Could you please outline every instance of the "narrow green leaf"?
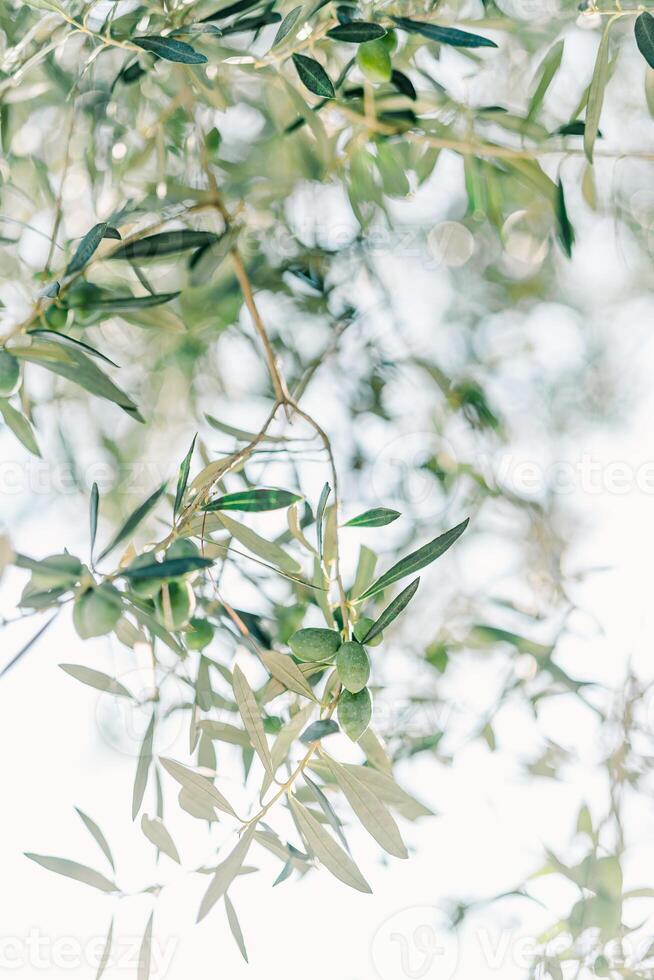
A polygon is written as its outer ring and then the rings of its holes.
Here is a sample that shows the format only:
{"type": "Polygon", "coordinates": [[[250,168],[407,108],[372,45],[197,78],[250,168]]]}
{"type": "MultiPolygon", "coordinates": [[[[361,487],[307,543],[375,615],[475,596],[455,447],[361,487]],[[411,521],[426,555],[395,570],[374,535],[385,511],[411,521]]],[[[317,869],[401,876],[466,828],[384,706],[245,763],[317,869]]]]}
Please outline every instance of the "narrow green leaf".
{"type": "Polygon", "coordinates": [[[236,666],[233,671],[232,684],[237,705],[245,727],[253,746],[265,768],[271,776],[274,776],[273,764],[264,729],[259,708],[253,693],[240,667],[236,666]]]}
{"type": "Polygon", "coordinates": [[[281,23],[273,42],[272,47],[273,48],[280,44],[288,35],[292,30],[296,23],[302,11],[302,4],[294,8],[286,15],[281,23]]]}
{"type": "Polygon", "coordinates": [[[348,23],[338,25],[327,32],[327,36],[332,39],[343,42],[359,44],[384,37],[387,32],[381,25],[374,23],[353,20],[348,23]]]}
{"type": "Polygon", "coordinates": [[[153,912],[151,912],[146,927],[140,948],[138,963],[137,980],[149,980],[151,966],[152,948],[153,912]]]}
{"type": "Polygon", "coordinates": [[[179,291],[167,293],[138,296],[113,296],[101,290],[98,295],[90,298],[74,296],[70,298],[69,305],[71,309],[82,308],[94,311],[110,313],[120,313],[133,312],[158,306],[170,302],[180,295],[179,291]]]}
{"type": "Polygon", "coordinates": [[[132,42],[145,50],[164,60],[189,65],[203,64],[207,62],[206,56],[198,53],[188,44],[170,37],[152,36],[134,37],[132,42]]]}
{"type": "Polygon", "coordinates": [[[408,556],[402,559],[394,565],[359,596],[359,600],[368,598],[402,578],[417,571],[430,564],[448,550],[465,531],[469,522],[468,518],[460,524],[441,535],[408,556]]]}
{"type": "Polygon", "coordinates": [[[606,85],[608,80],[609,52],[609,32],[614,18],[610,18],[607,22],[598,49],[594,69],[589,89],[585,123],[584,140],[584,150],[588,161],[592,164],[594,147],[598,132],[606,85]]]}
{"type": "Polygon", "coordinates": [[[324,813],[327,820],[346,850],[349,852],[349,847],[343,831],[342,824],[328,799],[322,790],[308,775],[305,770],[302,775],[305,782],[324,813]]]}
{"type": "Polygon", "coordinates": [[[234,907],[226,892],[224,896],[224,901],[227,918],[231,933],[246,963],[248,963],[248,956],[241,927],[234,907]]]}
{"type": "Polygon", "coordinates": [[[90,554],[92,559],[97,533],[99,506],[99,489],[97,483],[94,482],[91,490],[89,519],[90,529],[90,554]]]}
{"type": "Polygon", "coordinates": [[[132,694],[118,681],[114,678],[102,672],[80,665],[63,663],[59,665],[61,669],[74,678],[84,684],[100,691],[122,697],[126,697],[132,699],[132,694]]]}
{"type": "Polygon", "coordinates": [[[572,249],[575,239],[574,230],[569,220],[565,200],[564,191],[561,179],[559,179],[557,186],[557,193],[555,201],[555,206],[558,230],[557,235],[559,241],[567,257],[570,258],[572,253],[572,249]]]}
{"type": "Polygon", "coordinates": [[[12,354],[22,360],[35,363],[54,373],[71,381],[98,397],[106,399],[116,404],[137,421],[144,422],[133,401],[100,370],[81,348],[81,344],[62,346],[60,339],[57,343],[41,338],[29,345],[15,345],[12,349],[12,354]]]}
{"type": "Polygon", "coordinates": [[[416,33],[438,42],[452,46],[469,48],[488,47],[497,48],[497,44],[486,37],[457,29],[419,21],[404,17],[390,16],[399,29],[412,33],[416,33]]]}
{"type": "Polygon", "coordinates": [[[140,809],[146,789],[152,758],[155,723],[155,714],[153,713],[148,724],[141,747],[137,765],[133,790],[132,809],[132,819],[135,819],[140,809]]]}
{"type": "Polygon", "coordinates": [[[262,0],[234,0],[236,1],[203,18],[202,22],[225,19],[236,14],[244,12],[258,5],[262,0]]]}
{"type": "Polygon", "coordinates": [[[319,557],[322,562],[323,555],[323,520],[327,501],[331,492],[331,488],[328,483],[325,483],[319,499],[316,516],[316,522],[317,544],[319,557]]]}
{"type": "Polygon", "coordinates": [[[30,853],[24,855],[47,870],[78,881],[104,892],[109,893],[117,891],[117,886],[103,875],[95,870],[77,862],[61,858],[30,853]]]}
{"type": "Polygon", "coordinates": [[[561,64],[564,50],[564,41],[560,40],[548,51],[539,68],[539,79],[529,103],[526,119],[528,122],[532,120],[540,108],[547,92],[561,64]]]}
{"type": "Polygon", "coordinates": [[[141,820],[141,827],[143,832],[146,837],[156,848],[164,853],[174,861],[179,864],[181,863],[178,851],[170,834],[160,818],[150,818],[144,813],[141,820]]]}
{"type": "Polygon", "coordinates": [[[386,608],[361,641],[363,643],[369,643],[377,636],[401,613],[411,600],[416,592],[420,582],[418,577],[396,597],[386,608]]]}
{"type": "Polygon", "coordinates": [[[181,507],[188,482],[191,462],[197,438],[197,432],[193,438],[191,445],[187,454],[181,464],[179,472],[175,501],[173,511],[174,518],[176,517],[181,507]]]}
{"type": "Polygon", "coordinates": [[[86,814],[80,809],[75,807],[76,812],[85,825],[92,836],[95,840],[106,857],[112,868],[115,872],[115,865],[111,850],[105,836],[98,825],[86,814]]]}
{"type": "Polygon", "coordinates": [[[210,738],[247,748],[252,748],[252,744],[247,732],[230,724],[221,722],[211,719],[203,719],[198,723],[198,727],[210,738]]]}
{"type": "Polygon", "coordinates": [[[291,657],[276,651],[262,651],[260,656],[263,663],[271,675],[279,681],[288,689],[315,701],[315,695],[296,663],[291,657]]]}
{"type": "Polygon", "coordinates": [[[368,510],[346,522],[344,526],[351,527],[378,527],[385,526],[395,521],[401,516],[401,512],[381,507],[368,510]]]}
{"type": "Polygon", "coordinates": [[[408,98],[413,101],[417,101],[417,93],[412,81],[409,77],[399,70],[392,69],[391,82],[399,92],[408,98]]]}
{"type": "Polygon", "coordinates": [[[35,456],[40,457],[41,455],[34,431],[28,418],[13,407],[7,399],[0,398],[0,413],[4,421],[18,439],[27,450],[35,456]]]}
{"type": "Polygon", "coordinates": [[[125,578],[131,581],[145,581],[153,579],[174,579],[192,572],[208,568],[214,564],[214,560],[197,556],[189,556],[179,558],[165,559],[159,563],[153,559],[151,564],[137,565],[121,569],[120,574],[125,578]]]}
{"type": "Polygon", "coordinates": [[[110,366],[117,368],[119,367],[116,363],[91,346],[74,338],[49,329],[41,328],[36,328],[28,331],[29,336],[40,336],[69,348],[80,350],[84,353],[97,358],[103,361],[110,366]]]}
{"type": "Polygon", "coordinates": [[[160,233],[129,242],[111,254],[110,259],[145,259],[171,255],[209,245],[218,240],[219,236],[210,232],[187,229],[180,229],[160,233]]]}
{"type": "Polygon", "coordinates": [[[335,97],[335,90],[330,78],[322,66],[315,59],[299,54],[293,54],[292,59],[297,72],[300,79],[309,91],[323,98],[331,99],[335,97]]]}
{"type": "Polygon", "coordinates": [[[220,898],[224,895],[241,869],[250,846],[256,829],[256,824],[252,824],[247,829],[231,853],[217,868],[213,878],[202,900],[198,914],[197,921],[203,919],[220,898]]]}
{"type": "Polygon", "coordinates": [[[650,67],[654,69],[654,16],[647,11],[643,11],[636,19],[634,27],[636,42],[640,52],[650,67]]]}
{"type": "Polygon", "coordinates": [[[286,508],[303,499],[300,495],[281,489],[272,488],[270,489],[253,489],[224,495],[206,505],[203,510],[209,512],[221,510],[231,510],[251,512],[258,512],[269,511],[286,508]]]}
{"type": "Polygon", "coordinates": [[[227,800],[207,778],[184,765],[171,759],[161,758],[161,763],[168,773],[193,797],[203,804],[209,804],[212,808],[216,808],[229,815],[235,817],[235,812],[227,800]]]}
{"type": "Polygon", "coordinates": [[[326,868],[339,880],[361,892],[370,893],[371,889],[352,859],[329,834],[310,811],[299,802],[295,797],[291,796],[289,800],[291,810],[297,822],[298,827],[307,847],[326,868]]]}
{"type": "Polygon", "coordinates": [[[110,923],[104,948],[98,963],[98,967],[95,980],[100,980],[108,964],[111,952],[113,936],[113,928],[114,924],[112,919],[110,923]]]}
{"type": "Polygon", "coordinates": [[[309,725],[305,731],[300,735],[299,740],[304,744],[308,745],[321,739],[329,735],[334,734],[340,731],[338,724],[332,719],[320,719],[309,725]]]}
{"type": "Polygon", "coordinates": [[[108,545],[102,552],[97,560],[100,561],[104,558],[116,547],[133,533],[148,514],[156,505],[164,493],[166,488],[166,484],[162,484],[159,488],[152,493],[144,502],[135,509],[122,526],[108,545]]]}
{"type": "Polygon", "coordinates": [[[300,571],[300,567],[296,559],[278,545],[265,539],[250,528],[232,519],[224,511],[215,512],[216,518],[237,541],[254,554],[289,574],[296,574],[300,571]]]}
{"type": "Polygon", "coordinates": [[[392,855],[401,858],[407,858],[408,854],[394,819],[378,797],[353,773],[326,755],[326,760],[339,786],[353,810],[365,828],[383,849],[392,855]]]}
{"type": "Polygon", "coordinates": [[[121,238],[113,228],[110,233],[108,222],[103,222],[95,225],[82,239],[65,271],[65,276],[70,276],[80,271],[87,263],[94,254],[103,238],[121,238]]]}

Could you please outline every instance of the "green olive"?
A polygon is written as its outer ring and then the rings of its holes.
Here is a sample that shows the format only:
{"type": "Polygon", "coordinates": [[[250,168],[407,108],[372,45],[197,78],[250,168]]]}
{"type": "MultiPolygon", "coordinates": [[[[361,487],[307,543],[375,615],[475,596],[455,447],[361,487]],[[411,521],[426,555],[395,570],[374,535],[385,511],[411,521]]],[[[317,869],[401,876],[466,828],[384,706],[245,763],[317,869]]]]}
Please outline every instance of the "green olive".
{"type": "Polygon", "coordinates": [[[338,631],[321,628],[304,628],[293,633],[289,640],[289,646],[297,658],[304,661],[324,661],[333,659],[341,643],[341,639],[338,631]]]}
{"type": "Polygon", "coordinates": [[[214,631],[212,626],[206,619],[198,618],[191,618],[188,630],[185,634],[186,643],[189,649],[196,650],[202,650],[211,643],[214,635],[214,631]]]}
{"type": "MultiPolygon", "coordinates": [[[[188,538],[177,538],[167,550],[165,554],[165,559],[169,560],[176,559],[201,557],[201,553],[198,547],[188,538]]],[[[185,573],[184,578],[192,582],[199,574],[197,570],[185,573]]]]}
{"type": "Polygon", "coordinates": [[[4,349],[0,349],[0,397],[8,398],[17,392],[21,382],[19,361],[10,353],[4,349]]]}
{"type": "Polygon", "coordinates": [[[59,306],[52,304],[45,313],[45,318],[49,327],[56,330],[61,329],[66,326],[67,320],[67,310],[59,306]]]}
{"type": "Polygon", "coordinates": [[[390,80],[392,71],[391,58],[383,38],[359,44],[356,59],[359,68],[370,81],[376,83],[382,83],[390,80]]]}
{"type": "Polygon", "coordinates": [[[73,622],[76,630],[81,639],[86,639],[108,634],[114,629],[122,613],[121,597],[116,588],[107,582],[83,592],[76,600],[73,609],[73,622]]]}
{"type": "Polygon", "coordinates": [[[372,715],[372,701],[369,689],[364,687],[361,691],[354,694],[345,690],[341,693],[338,704],[338,719],[342,729],[352,741],[358,741],[368,728],[372,715]]]}
{"type": "MultiPolygon", "coordinates": [[[[354,638],[360,643],[362,643],[366,634],[372,627],[375,621],[369,617],[361,617],[353,628],[354,638]]],[[[383,640],[383,633],[380,633],[370,641],[367,641],[366,645],[375,646],[379,645],[383,640]]]]}
{"type": "Polygon", "coordinates": [[[361,644],[353,641],[349,641],[341,645],[336,657],[336,666],[340,680],[346,690],[353,694],[360,692],[367,684],[370,674],[370,663],[367,653],[361,644]]]}
{"type": "MultiPolygon", "coordinates": [[[[159,578],[145,578],[141,579],[129,579],[130,589],[136,594],[145,598],[154,598],[164,584],[164,580],[159,578]]],[[[151,566],[156,560],[154,552],[140,555],[132,561],[129,567],[132,569],[151,566]]]]}
{"type": "Polygon", "coordinates": [[[398,41],[396,32],[392,29],[387,29],[386,35],[379,39],[390,55],[393,53],[397,47],[398,41]]]}
{"type": "Polygon", "coordinates": [[[187,581],[172,581],[163,585],[155,599],[155,611],[158,621],[170,631],[180,630],[187,625],[195,610],[195,595],[191,586],[187,581]]]}

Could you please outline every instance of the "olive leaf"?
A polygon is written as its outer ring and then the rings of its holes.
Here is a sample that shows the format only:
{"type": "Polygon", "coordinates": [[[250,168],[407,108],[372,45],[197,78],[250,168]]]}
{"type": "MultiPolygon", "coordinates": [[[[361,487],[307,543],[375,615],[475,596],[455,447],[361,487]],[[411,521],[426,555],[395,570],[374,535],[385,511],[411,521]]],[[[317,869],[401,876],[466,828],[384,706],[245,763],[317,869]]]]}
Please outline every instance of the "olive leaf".
{"type": "Polygon", "coordinates": [[[154,733],[155,727],[155,715],[153,711],[142,742],[137,765],[133,789],[132,808],[132,821],[136,818],[142,804],[147,784],[150,767],[152,762],[154,733]]]}
{"type": "Polygon", "coordinates": [[[395,521],[401,516],[400,512],[382,507],[378,507],[364,512],[346,522],[344,526],[351,527],[378,527],[385,526],[395,521]]]}
{"type": "Polygon", "coordinates": [[[164,853],[178,864],[181,863],[178,851],[170,834],[160,818],[151,818],[143,814],[141,820],[141,827],[144,834],[147,838],[156,848],[164,853]]]}
{"type": "Polygon", "coordinates": [[[379,24],[355,20],[344,24],[341,24],[327,31],[327,36],[332,39],[344,42],[353,43],[363,43],[386,36],[386,30],[379,24]]]}
{"type": "Polygon", "coordinates": [[[80,809],[75,807],[76,812],[106,857],[113,870],[115,871],[115,865],[112,853],[105,836],[96,822],[80,809]]]}
{"type": "Polygon", "coordinates": [[[224,495],[208,503],[202,510],[209,512],[221,510],[232,510],[248,512],[261,512],[286,508],[303,499],[300,495],[281,489],[253,489],[224,495]]]}
{"type": "Polygon", "coordinates": [[[316,523],[317,543],[318,553],[321,561],[323,556],[323,520],[327,501],[331,492],[331,487],[326,482],[321,492],[316,513],[316,523]]]}
{"type": "Polygon", "coordinates": [[[220,236],[214,233],[189,229],[180,229],[160,233],[126,242],[123,246],[113,251],[109,257],[113,260],[118,259],[145,259],[171,255],[209,245],[218,240],[220,236]]]}
{"type": "Polygon", "coordinates": [[[164,493],[167,485],[164,483],[156,490],[140,505],[135,509],[96,560],[100,561],[104,558],[116,547],[122,542],[126,540],[138,527],[145,518],[156,505],[164,493]]]}
{"type": "Polygon", "coordinates": [[[227,918],[231,933],[246,963],[248,963],[248,957],[243,935],[239,920],[233,905],[226,892],[224,896],[224,901],[227,918]]]}
{"type": "Polygon", "coordinates": [[[308,849],[333,875],[344,883],[361,892],[371,893],[371,888],[352,859],[329,834],[311,812],[297,800],[296,796],[290,796],[289,802],[293,816],[296,820],[299,831],[303,838],[308,849]]]}
{"type": "Polygon", "coordinates": [[[392,69],[391,82],[399,92],[408,98],[413,101],[417,101],[417,93],[412,81],[407,75],[396,69],[392,69]]]}
{"type": "Polygon", "coordinates": [[[288,690],[293,691],[315,701],[316,697],[297,664],[290,656],[274,651],[262,651],[260,655],[262,662],[272,676],[282,683],[288,690]]]}
{"type": "Polygon", "coordinates": [[[12,406],[8,399],[0,398],[0,414],[6,424],[27,450],[35,456],[40,457],[41,453],[31,424],[28,418],[12,406]]]}
{"type": "Polygon", "coordinates": [[[331,804],[323,791],[308,775],[305,770],[302,775],[305,782],[321,808],[328,822],[347,851],[349,852],[349,847],[343,831],[342,824],[331,804]]]}
{"type": "Polygon", "coordinates": [[[249,735],[241,729],[227,723],[217,721],[213,719],[203,719],[198,723],[198,727],[210,738],[247,748],[251,748],[252,744],[249,735]]]}
{"type": "Polygon", "coordinates": [[[547,92],[561,64],[564,51],[564,41],[560,40],[555,43],[545,56],[539,68],[539,80],[529,102],[526,119],[527,123],[532,120],[540,108],[547,92]]]}
{"type": "Polygon", "coordinates": [[[233,671],[232,684],[238,709],[253,746],[265,768],[270,775],[274,776],[273,764],[257,702],[244,674],[237,664],[233,671]]]}
{"type": "Polygon", "coordinates": [[[70,337],[54,331],[42,328],[37,328],[28,330],[29,336],[37,336],[44,337],[54,342],[70,348],[77,349],[93,357],[98,358],[114,368],[119,368],[116,363],[94,348],[87,344],[74,338],[70,337]]]}
{"type": "Polygon", "coordinates": [[[365,828],[383,849],[392,855],[401,858],[407,858],[408,854],[394,819],[378,797],[353,773],[329,757],[325,756],[327,763],[333,774],[338,785],[355,813],[365,828]]]}
{"type": "Polygon", "coordinates": [[[150,294],[142,296],[115,296],[105,291],[99,291],[89,297],[85,295],[78,295],[74,293],[69,297],[68,304],[71,309],[81,308],[106,313],[127,313],[147,309],[168,303],[175,299],[180,295],[179,291],[159,294],[150,294]]]}
{"type": "Polygon", "coordinates": [[[186,489],[189,476],[191,461],[197,438],[197,432],[193,438],[192,442],[187,454],[181,464],[180,467],[173,510],[173,515],[176,517],[181,507],[186,489]]]}
{"type": "Polygon", "coordinates": [[[417,578],[408,586],[393,600],[389,604],[361,640],[361,643],[369,643],[383,631],[401,613],[411,600],[417,591],[421,578],[417,578]]]}
{"type": "Polygon", "coordinates": [[[323,98],[331,99],[335,97],[335,90],[332,82],[324,68],[314,59],[304,55],[293,53],[292,59],[299,78],[309,91],[323,98]]]}
{"type": "Polygon", "coordinates": [[[73,382],[98,397],[106,399],[116,404],[137,421],[144,421],[133,401],[100,370],[86,354],[80,344],[63,346],[60,337],[56,342],[39,339],[29,345],[15,345],[12,349],[12,354],[20,359],[37,364],[73,382]]]}
{"type": "Polygon", "coordinates": [[[118,681],[114,678],[100,671],[85,666],[66,663],[58,664],[62,670],[80,682],[97,690],[117,696],[133,699],[133,695],[118,681]]]}
{"type": "Polygon", "coordinates": [[[635,36],[638,48],[640,52],[650,67],[654,69],[654,16],[647,11],[643,11],[636,19],[634,27],[635,36]]]}
{"type": "Polygon", "coordinates": [[[588,94],[584,135],[584,150],[589,163],[593,163],[593,154],[595,142],[597,136],[604,98],[605,90],[608,79],[609,57],[609,32],[614,18],[610,18],[606,23],[598,49],[595,64],[588,94]]]}
{"type": "Polygon", "coordinates": [[[153,912],[151,912],[146,926],[139,952],[137,976],[137,980],[149,980],[151,966],[152,946],[153,912]]]}
{"type": "Polygon", "coordinates": [[[114,924],[112,919],[110,923],[104,947],[98,963],[98,967],[95,980],[100,980],[105,971],[108,964],[111,952],[113,939],[113,930],[114,924]]]}
{"type": "Polygon", "coordinates": [[[91,562],[97,533],[99,506],[99,489],[97,483],[94,482],[91,490],[90,499],[89,521],[90,537],[90,548],[91,562]]]}
{"type": "Polygon", "coordinates": [[[559,179],[557,186],[557,194],[555,200],[555,206],[558,230],[557,237],[567,257],[570,258],[572,254],[572,249],[575,239],[574,230],[569,220],[565,200],[564,191],[561,179],[559,179]]]}
{"type": "Polygon", "coordinates": [[[302,4],[292,9],[284,18],[281,23],[273,42],[272,46],[273,48],[281,43],[289,34],[295,25],[302,11],[302,4]]]}
{"type": "Polygon", "coordinates": [[[197,917],[198,922],[202,920],[221,897],[225,894],[242,867],[253,839],[257,824],[252,823],[246,830],[238,843],[226,859],[217,867],[211,882],[202,900],[197,917]]]}
{"type": "Polygon", "coordinates": [[[226,799],[209,779],[180,763],[168,758],[161,758],[161,764],[172,777],[186,790],[189,795],[200,803],[218,809],[231,816],[236,816],[234,810],[226,799]]]}
{"type": "Polygon", "coordinates": [[[71,860],[55,857],[26,852],[25,856],[45,869],[88,885],[104,892],[111,893],[118,890],[116,885],[99,872],[87,866],[71,860]]]}
{"type": "Polygon", "coordinates": [[[116,229],[110,227],[108,222],[103,222],[97,224],[83,237],[65,271],[65,276],[71,276],[83,269],[97,249],[103,238],[107,238],[120,240],[121,236],[116,229]]]}
{"type": "Polygon", "coordinates": [[[160,562],[153,560],[150,565],[141,564],[121,569],[120,575],[131,581],[142,581],[164,579],[175,579],[191,572],[205,569],[211,567],[215,560],[198,556],[190,555],[185,557],[166,559],[160,562]]]}
{"type": "Polygon", "coordinates": [[[398,28],[410,33],[417,33],[430,39],[447,45],[470,48],[487,47],[497,48],[497,44],[486,37],[457,29],[419,21],[404,17],[391,15],[392,19],[398,28]]]}
{"type": "Polygon", "coordinates": [[[421,548],[402,559],[393,566],[370,586],[358,597],[359,601],[368,598],[402,578],[427,566],[447,551],[465,531],[469,522],[468,518],[461,523],[433,540],[421,548]]]}
{"type": "Polygon", "coordinates": [[[132,42],[161,59],[182,64],[193,65],[203,64],[207,62],[207,57],[194,50],[191,46],[184,42],[176,40],[170,37],[152,36],[134,37],[132,42]]]}
{"type": "Polygon", "coordinates": [[[321,719],[311,724],[300,736],[299,740],[304,744],[309,745],[331,734],[334,734],[340,731],[338,724],[332,719],[321,719]]]}
{"type": "Polygon", "coordinates": [[[265,539],[250,528],[235,521],[227,516],[223,511],[215,512],[218,520],[238,542],[254,554],[273,565],[290,574],[296,574],[301,570],[298,562],[280,546],[265,539]]]}

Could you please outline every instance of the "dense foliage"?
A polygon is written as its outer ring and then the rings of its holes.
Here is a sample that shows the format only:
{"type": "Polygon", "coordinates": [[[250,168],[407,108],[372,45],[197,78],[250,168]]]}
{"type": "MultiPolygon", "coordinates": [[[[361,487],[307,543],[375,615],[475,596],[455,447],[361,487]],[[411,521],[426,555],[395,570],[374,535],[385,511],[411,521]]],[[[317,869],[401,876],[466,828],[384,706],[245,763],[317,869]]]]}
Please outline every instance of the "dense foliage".
{"type": "MultiPolygon", "coordinates": [[[[649,888],[622,892],[622,797],[645,777],[649,762],[632,744],[647,691],[632,677],[622,700],[565,670],[556,658],[577,606],[563,556],[573,523],[550,488],[538,496],[511,485],[495,465],[499,454],[524,438],[538,440],[544,415],[551,433],[582,430],[589,413],[610,408],[615,380],[598,332],[584,329],[584,306],[568,272],[580,240],[607,214],[644,258],[649,244],[648,153],[640,144],[654,106],[654,18],[640,7],[486,1],[280,4],[272,0],[241,0],[217,9],[215,0],[9,0],[0,11],[0,344],[0,414],[26,451],[66,460],[77,499],[89,502],[87,546],[31,558],[13,534],[2,561],[27,573],[18,615],[36,619],[35,637],[6,663],[14,669],[68,609],[80,639],[112,636],[136,657],[151,657],[154,683],[145,696],[83,656],[61,667],[77,681],[124,700],[147,720],[134,777],[132,816],[140,819],[146,846],[180,861],[164,818],[173,786],[194,832],[220,821],[234,831],[233,843],[207,861],[200,919],[222,898],[235,941],[246,951],[228,889],[258,845],[279,858],[277,884],[319,865],[359,891],[371,890],[345,840],[344,812],[357,819],[390,856],[408,856],[397,821],[430,817],[430,809],[398,785],[393,765],[424,753],[446,760],[472,739],[496,747],[495,720],[507,703],[521,703],[537,725],[541,704],[571,694],[600,725],[624,736],[605,758],[607,809],[579,811],[582,858],[549,854],[545,870],[573,881],[579,893],[551,934],[566,934],[567,946],[554,957],[545,942],[540,963],[553,979],[592,967],[598,975],[647,976],[647,956],[625,968],[621,947],[605,947],[631,930],[627,899],[652,896],[649,888]],[[470,657],[492,657],[498,672],[486,706],[451,733],[405,721],[420,706],[446,704],[448,681],[470,657]],[[510,542],[516,588],[483,594],[464,588],[452,569],[481,561],[495,538],[510,542]],[[571,368],[543,367],[536,316],[545,303],[551,320],[566,320],[583,354],[571,368]],[[222,792],[216,756],[234,751],[241,757],[251,808],[241,813],[222,792]],[[189,734],[186,762],[157,754],[158,725],[181,712],[189,734]],[[389,647],[404,656],[406,678],[399,690],[383,665],[389,647]],[[274,822],[283,808],[295,824],[293,841],[274,822]],[[103,463],[110,478],[88,478],[103,463]]],[[[122,897],[115,879],[71,860],[31,854],[44,867],[122,897]]],[[[566,757],[553,742],[531,766],[533,778],[558,775],[566,757]]],[[[84,814],[83,819],[114,867],[104,833],[84,814]]],[[[150,918],[142,945],[145,977],[152,933],[150,918]]],[[[650,273],[644,260],[633,279],[646,290],[650,273]]]]}

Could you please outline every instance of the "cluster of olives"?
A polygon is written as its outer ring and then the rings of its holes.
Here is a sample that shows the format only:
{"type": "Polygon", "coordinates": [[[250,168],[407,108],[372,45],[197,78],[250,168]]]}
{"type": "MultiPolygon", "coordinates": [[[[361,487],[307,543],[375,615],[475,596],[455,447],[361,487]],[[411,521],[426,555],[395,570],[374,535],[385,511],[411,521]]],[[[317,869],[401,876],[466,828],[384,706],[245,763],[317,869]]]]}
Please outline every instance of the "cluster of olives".
{"type": "Polygon", "coordinates": [[[369,81],[376,83],[382,83],[390,81],[392,73],[391,55],[397,46],[397,38],[394,30],[389,30],[384,36],[378,39],[365,42],[358,45],[356,60],[359,68],[369,81]]]}
{"type": "Polygon", "coordinates": [[[20,365],[18,359],[4,348],[0,350],[0,397],[4,398],[8,398],[15,394],[20,387],[21,382],[20,365]]]}
{"type": "MultiPolygon", "coordinates": [[[[367,685],[370,675],[370,659],[362,641],[374,623],[370,618],[362,617],[354,627],[354,639],[343,641],[338,631],[324,628],[304,628],[295,632],[289,639],[290,648],[298,660],[323,664],[335,661],[337,674],[343,688],[338,703],[338,719],[343,730],[354,741],[358,741],[369,726],[372,714],[372,698],[367,685]]],[[[377,645],[383,638],[379,634],[369,645],[377,645]]]]}
{"type": "MultiPolygon", "coordinates": [[[[130,587],[133,593],[152,606],[154,617],[169,631],[184,631],[186,645],[192,650],[203,650],[213,639],[213,627],[206,619],[194,616],[196,608],[196,597],[191,584],[198,572],[190,572],[173,579],[151,577],[131,580],[130,587]]],[[[123,611],[122,596],[111,583],[105,582],[98,585],[92,584],[77,597],[73,612],[73,621],[76,629],[81,638],[105,635],[114,630],[123,611]]],[[[191,541],[180,539],[172,544],[164,556],[167,560],[199,556],[199,551],[191,541]]],[[[155,559],[153,554],[142,554],[131,563],[130,569],[150,567],[155,559]]]]}

